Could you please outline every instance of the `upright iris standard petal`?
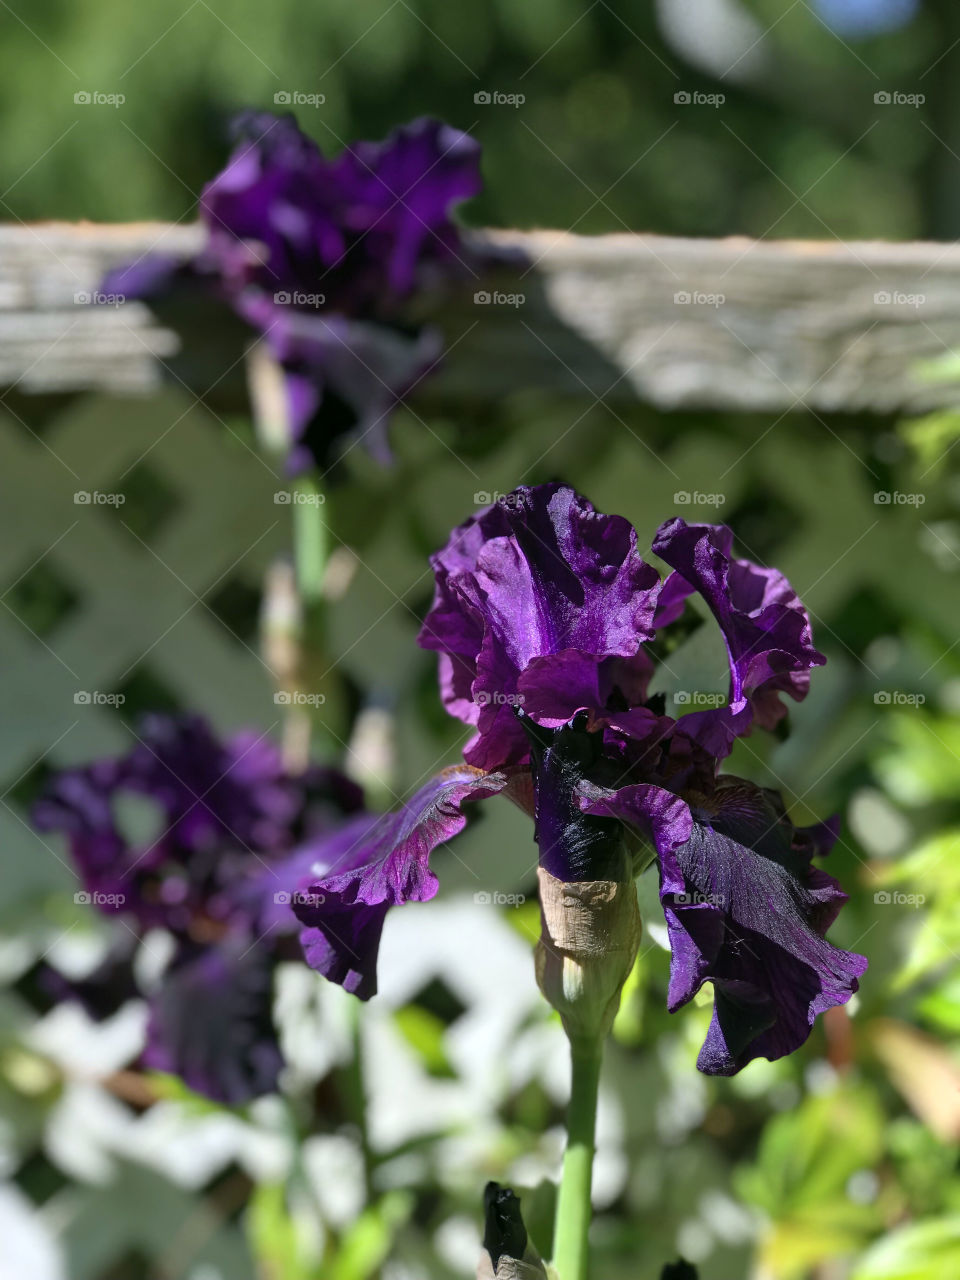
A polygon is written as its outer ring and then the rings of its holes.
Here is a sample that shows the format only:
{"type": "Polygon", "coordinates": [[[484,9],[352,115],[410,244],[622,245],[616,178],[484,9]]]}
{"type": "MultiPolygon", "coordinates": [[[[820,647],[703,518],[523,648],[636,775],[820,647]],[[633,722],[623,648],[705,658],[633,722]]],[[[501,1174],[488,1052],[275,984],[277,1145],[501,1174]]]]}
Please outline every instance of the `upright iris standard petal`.
{"type": "Polygon", "coordinates": [[[486,774],[465,765],[447,769],[419,790],[402,809],[377,819],[358,821],[333,837],[333,843],[321,840],[313,847],[317,862],[329,868],[324,874],[306,879],[295,898],[294,909],[305,928],[300,938],[309,964],[323,974],[365,1000],[377,990],[377,957],[384,918],[390,907],[412,901],[426,901],[435,896],[439,882],[428,864],[432,850],[461,831],[467,822],[461,805],[498,794],[509,784],[507,773],[486,774]]]}
{"type": "MultiPolygon", "coordinates": [[[[730,698],[728,707],[720,709],[714,720],[742,720],[743,709],[749,705],[753,722],[770,729],[786,714],[778,695],[782,691],[799,702],[809,691],[810,669],[826,661],[813,645],[809,616],[791,585],[781,573],[732,556],[732,531],[725,526],[689,525],[678,517],[661,525],[653,542],[653,551],[674,568],[686,583],[702,595],[721,627],[730,660],[730,698]]],[[[670,579],[671,604],[679,599],[684,587],[670,579]]],[[[734,732],[743,732],[748,725],[737,722],[734,732]]]]}
{"type": "Polygon", "coordinates": [[[144,1065],[180,1076],[194,1091],[231,1105],[239,1105],[275,1089],[283,1062],[272,1018],[272,957],[269,949],[254,943],[235,941],[214,948],[184,949],[164,975],[162,984],[151,1001],[144,1065]]]}
{"type": "Polygon", "coordinates": [[[622,517],[601,515],[574,490],[558,484],[519,489],[457,529],[447,547],[432,560],[437,580],[436,598],[420,634],[420,644],[445,654],[445,698],[448,708],[479,730],[464,754],[469,762],[488,769],[525,758],[528,748],[512,709],[519,704],[536,720],[542,709],[546,717],[565,721],[581,708],[584,684],[589,684],[589,668],[614,657],[634,658],[644,640],[650,639],[659,585],[658,574],[639,555],[634,528],[622,517]],[[521,677],[536,660],[539,674],[537,684],[522,692],[521,677]],[[572,659],[578,669],[574,684],[568,682],[572,659]],[[536,690],[546,694],[542,704],[536,690]]]}
{"type": "Polygon", "coordinates": [[[846,898],[833,878],[811,865],[812,856],[826,852],[836,833],[826,824],[804,830],[792,826],[777,795],[739,779],[724,777],[710,796],[690,797],[686,816],[666,805],[651,817],[649,791],[630,786],[606,802],[602,810],[651,825],[657,839],[661,873],[660,893],[669,930],[672,958],[668,1006],[672,1012],[691,1000],[705,981],[714,983],[714,1015],[697,1063],[704,1073],[731,1075],[756,1057],[780,1058],[805,1043],[816,1015],[851,998],[867,965],[865,957],[833,947],[824,937],[846,898]]]}

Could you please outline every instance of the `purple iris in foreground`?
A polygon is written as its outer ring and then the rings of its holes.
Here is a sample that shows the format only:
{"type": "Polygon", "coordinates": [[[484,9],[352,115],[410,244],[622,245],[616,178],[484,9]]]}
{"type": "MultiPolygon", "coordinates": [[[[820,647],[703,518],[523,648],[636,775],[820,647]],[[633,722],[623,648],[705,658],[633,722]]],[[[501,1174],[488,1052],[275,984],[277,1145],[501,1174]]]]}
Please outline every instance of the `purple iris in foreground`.
{"type": "Polygon", "coordinates": [[[836,881],[813,864],[836,840],[835,824],[796,828],[777,794],[718,771],[737,736],[776,725],[786,712],[782,694],[799,702],[808,692],[810,669],[825,661],[813,646],[809,616],[784,575],[734,556],[729,528],[670,520],[659,529],[652,550],[673,569],[664,580],[639,554],[635,529],[622,517],[602,515],[572,489],[554,484],[519,490],[465,521],[432,561],[437,590],[419,640],[439,653],[441,693],[448,711],[475,729],[465,751],[466,764],[449,769],[417,792],[402,810],[383,819],[363,819],[315,851],[331,872],[311,880],[297,907],[309,961],[321,972],[365,998],[375,992],[377,951],[384,918],[390,906],[432,898],[439,885],[428,864],[431,850],[464,828],[464,803],[503,792],[533,815],[541,868],[563,882],[623,879],[656,859],[672,955],[668,1002],[672,1012],[692,999],[706,981],[714,984],[714,1015],[697,1063],[704,1072],[731,1075],[757,1056],[777,1059],[803,1044],[818,1013],[850,999],[867,962],[826,942],[825,934],[845,899],[836,881]],[[658,663],[695,592],[713,615],[726,647],[729,681],[727,703],[674,718],[664,713],[664,696],[650,694],[658,663]]]}
{"type": "Polygon", "coordinates": [[[442,350],[438,333],[411,318],[407,304],[415,293],[430,292],[452,275],[469,274],[469,254],[451,217],[451,208],[480,191],[479,144],[465,134],[434,119],[418,119],[393,131],[382,143],[356,142],[335,158],[327,158],[290,117],[248,111],[234,122],[236,146],[224,170],[203,189],[198,212],[208,237],[204,249],[190,263],[155,254],[111,273],[102,290],[129,298],[154,298],[175,286],[201,288],[224,301],[259,334],[282,369],[290,438],[290,472],[331,462],[345,437],[361,438],[376,457],[388,460],[387,422],[396,403],[437,361],[442,350]]]}
{"type": "Polygon", "coordinates": [[[146,997],[150,1009],[144,1065],[180,1075],[192,1089],[225,1103],[240,1104],[275,1088],[282,1061],[272,1017],[272,978],[277,961],[299,957],[291,896],[304,867],[297,846],[333,829],[363,808],[360,789],[334,770],[313,767],[296,778],[285,772],[275,745],[251,731],[221,741],[199,717],[151,716],[140,727],[136,744],[127,755],[54,774],[36,805],[33,822],[41,830],[63,832],[89,902],[102,911],[122,918],[119,940],[98,969],[77,983],[49,974],[56,995],[79,1000],[95,1019],[108,1017],[130,998],[146,997]],[[173,939],[172,955],[156,991],[140,990],[134,962],[143,935],[159,928],[173,939]]]}

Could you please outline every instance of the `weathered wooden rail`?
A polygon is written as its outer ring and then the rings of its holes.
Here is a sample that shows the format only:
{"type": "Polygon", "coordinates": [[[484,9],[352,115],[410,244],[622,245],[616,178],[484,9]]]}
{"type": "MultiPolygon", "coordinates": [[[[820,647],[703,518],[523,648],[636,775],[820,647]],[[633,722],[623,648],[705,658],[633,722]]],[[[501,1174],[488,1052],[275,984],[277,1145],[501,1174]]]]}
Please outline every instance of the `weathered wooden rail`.
{"type": "MultiPolygon", "coordinates": [[[[639,235],[584,237],[558,232],[493,232],[479,237],[518,250],[527,263],[474,285],[492,301],[475,301],[473,287],[437,318],[448,333],[451,354],[434,384],[441,392],[481,399],[531,387],[622,401],[638,397],[663,409],[700,408],[781,412],[794,408],[891,414],[957,403],[960,379],[930,378],[928,365],[960,349],[960,247],[937,244],[758,242],[742,238],[713,241],[639,235]]],[[[106,268],[156,250],[189,256],[202,237],[196,225],[36,225],[0,226],[0,385],[32,392],[98,389],[122,393],[148,391],[163,381],[165,363],[176,357],[181,341],[143,305],[89,306],[83,299],[95,290],[106,268]]]]}

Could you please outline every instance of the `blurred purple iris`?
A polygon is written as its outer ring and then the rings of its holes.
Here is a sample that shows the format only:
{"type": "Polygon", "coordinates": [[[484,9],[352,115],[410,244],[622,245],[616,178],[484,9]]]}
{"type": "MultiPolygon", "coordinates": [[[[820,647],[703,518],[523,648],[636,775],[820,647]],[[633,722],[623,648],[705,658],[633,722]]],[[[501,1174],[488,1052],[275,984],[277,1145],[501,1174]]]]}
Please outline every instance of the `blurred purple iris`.
{"type": "Polygon", "coordinates": [[[180,1075],[194,1090],[225,1103],[239,1104],[274,1089],[282,1062],[271,1012],[273,968],[280,959],[298,957],[297,923],[290,904],[295,885],[306,869],[298,849],[362,810],[362,794],[354,784],[334,770],[315,767],[296,777],[285,772],[276,746],[251,731],[221,741],[200,717],[147,717],[130,754],[54,774],[34,809],[34,823],[40,830],[65,833],[76,870],[92,905],[123,920],[120,939],[97,970],[76,984],[51,973],[55,995],[80,1000],[94,1018],[108,1017],[130,998],[145,995],[150,1006],[145,1065],[180,1075]],[[156,992],[140,992],[133,965],[141,937],[151,929],[164,929],[174,940],[173,954],[156,992]]]}
{"type": "Polygon", "coordinates": [[[208,235],[204,249],[190,263],[155,254],[111,273],[103,290],[130,298],[150,298],[176,287],[200,287],[224,301],[259,333],[283,369],[290,433],[290,472],[331,462],[346,437],[361,439],[376,457],[389,459],[387,424],[396,402],[437,362],[442,348],[437,332],[412,320],[405,305],[415,292],[432,290],[449,276],[468,273],[470,256],[451,217],[452,207],[480,191],[479,144],[463,133],[434,119],[419,119],[395,130],[381,143],[357,142],[331,160],[299,129],[293,117],[249,111],[235,120],[236,146],[224,170],[203,189],[198,212],[208,235]]]}
{"type": "Polygon", "coordinates": [[[776,725],[785,713],[782,693],[799,702],[808,693],[810,668],[825,661],[812,644],[810,618],[784,575],[733,555],[730,529],[673,519],[660,527],[652,548],[674,570],[664,579],[639,554],[635,529],[621,517],[602,515],[572,489],[556,484],[520,489],[463,523],[432,561],[437,589],[419,643],[439,653],[441,691],[448,710],[476,730],[465,750],[466,764],[448,770],[422,788],[401,811],[380,819],[363,818],[313,851],[332,871],[307,883],[296,907],[313,967],[366,998],[376,990],[376,949],[389,906],[431,898],[439,887],[428,861],[432,850],[464,827],[463,804],[504,792],[534,816],[541,865],[559,880],[623,879],[656,856],[672,954],[669,1009],[688,1003],[705,982],[714,983],[714,1016],[697,1065],[708,1074],[731,1074],[759,1055],[775,1060],[804,1043],[817,1014],[850,998],[867,961],[824,940],[846,895],[811,859],[828,851],[838,834],[833,823],[800,830],[789,821],[779,795],[718,771],[737,736],[776,725]],[[727,651],[729,689],[726,704],[672,718],[650,691],[656,658],[696,592],[718,623],[727,651]]]}

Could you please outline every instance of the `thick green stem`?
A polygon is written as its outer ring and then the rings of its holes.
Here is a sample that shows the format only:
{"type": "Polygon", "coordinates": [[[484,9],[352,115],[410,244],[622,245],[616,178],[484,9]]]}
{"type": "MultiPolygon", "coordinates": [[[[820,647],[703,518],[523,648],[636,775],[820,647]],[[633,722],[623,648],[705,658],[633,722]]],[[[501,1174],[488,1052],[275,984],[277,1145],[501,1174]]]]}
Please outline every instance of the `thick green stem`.
{"type": "Polygon", "coordinates": [[[588,1237],[591,1218],[591,1195],[598,1088],[603,1046],[602,1040],[571,1042],[572,1072],[571,1095],[567,1118],[567,1142],[556,1212],[554,1232],[553,1263],[560,1280],[588,1280],[588,1237]]]}

